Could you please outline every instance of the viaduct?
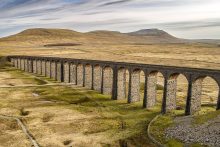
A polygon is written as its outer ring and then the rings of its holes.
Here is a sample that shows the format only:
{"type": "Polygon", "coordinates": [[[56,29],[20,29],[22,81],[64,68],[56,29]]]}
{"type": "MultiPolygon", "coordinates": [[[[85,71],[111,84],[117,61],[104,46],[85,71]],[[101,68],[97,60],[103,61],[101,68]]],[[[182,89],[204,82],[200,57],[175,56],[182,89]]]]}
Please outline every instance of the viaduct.
{"type": "MultiPolygon", "coordinates": [[[[188,89],[186,101],[185,115],[189,115],[193,114],[201,109],[202,80],[208,76],[214,79],[220,88],[220,70],[201,69],[169,66],[153,65],[133,63],[118,62],[102,61],[94,60],[74,59],[68,58],[46,57],[24,56],[8,56],[8,60],[12,63],[15,68],[28,72],[42,75],[56,80],[60,82],[72,83],[76,85],[101,92],[103,94],[107,94],[111,95],[113,100],[126,99],[126,71],[130,72],[129,73],[128,99],[128,103],[140,101],[140,72],[143,71],[145,75],[145,82],[143,104],[143,108],[150,108],[154,106],[156,102],[157,73],[161,72],[164,78],[164,87],[162,105],[161,112],[164,114],[176,108],[177,76],[181,74],[185,76],[188,82],[188,89]]],[[[216,108],[218,111],[220,108],[220,90],[219,90],[216,108]]]]}

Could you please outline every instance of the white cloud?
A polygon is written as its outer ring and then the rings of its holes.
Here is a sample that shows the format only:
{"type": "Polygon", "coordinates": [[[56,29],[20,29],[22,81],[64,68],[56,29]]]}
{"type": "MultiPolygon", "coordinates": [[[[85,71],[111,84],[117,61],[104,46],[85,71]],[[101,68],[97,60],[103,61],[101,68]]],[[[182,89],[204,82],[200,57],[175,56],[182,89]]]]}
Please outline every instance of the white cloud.
{"type": "Polygon", "coordinates": [[[106,29],[126,32],[146,28],[161,28],[169,31],[178,37],[187,38],[220,38],[220,32],[219,28],[220,20],[220,0],[139,0],[62,0],[13,0],[7,1],[3,0],[3,2],[0,6],[0,36],[8,35],[12,33],[20,31],[20,29],[24,29],[32,27],[45,27],[49,28],[51,27],[75,29],[79,31],[87,31],[99,29],[106,29]],[[203,31],[197,31],[199,30],[205,30],[203,31]]]}

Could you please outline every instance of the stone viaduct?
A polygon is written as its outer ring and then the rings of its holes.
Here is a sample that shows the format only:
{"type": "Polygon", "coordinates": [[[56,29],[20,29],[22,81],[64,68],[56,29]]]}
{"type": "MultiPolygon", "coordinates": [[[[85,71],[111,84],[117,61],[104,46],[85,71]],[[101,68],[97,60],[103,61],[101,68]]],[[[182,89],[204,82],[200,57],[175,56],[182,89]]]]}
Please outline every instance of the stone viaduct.
{"type": "MultiPolygon", "coordinates": [[[[214,79],[220,88],[220,70],[201,69],[181,67],[167,66],[153,65],[133,63],[117,62],[103,61],[93,60],[75,59],[67,58],[45,57],[23,56],[8,56],[8,60],[11,61],[14,67],[28,72],[38,74],[49,77],[61,82],[71,83],[76,85],[85,87],[89,89],[95,90],[105,94],[111,95],[113,100],[126,99],[126,71],[129,71],[128,103],[136,102],[141,100],[140,95],[140,72],[143,71],[145,75],[145,83],[143,103],[143,108],[150,108],[154,106],[156,102],[157,73],[161,72],[164,78],[164,87],[162,105],[161,112],[164,114],[176,108],[177,77],[181,74],[185,76],[188,82],[188,89],[186,101],[185,115],[190,115],[200,110],[201,106],[202,82],[204,78],[208,76],[214,79]]],[[[219,91],[216,109],[220,110],[220,89],[219,91]]]]}

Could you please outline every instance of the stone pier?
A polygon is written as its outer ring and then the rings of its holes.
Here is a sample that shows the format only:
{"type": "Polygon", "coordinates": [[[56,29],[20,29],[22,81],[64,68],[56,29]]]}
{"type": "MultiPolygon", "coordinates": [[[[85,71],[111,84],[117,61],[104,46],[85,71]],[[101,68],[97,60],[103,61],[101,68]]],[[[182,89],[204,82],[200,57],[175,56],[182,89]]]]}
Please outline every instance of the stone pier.
{"type": "Polygon", "coordinates": [[[77,85],[82,86],[83,86],[83,82],[84,78],[83,80],[84,74],[84,68],[82,64],[78,64],[77,67],[77,85]]]}
{"type": "Polygon", "coordinates": [[[76,65],[74,63],[71,63],[70,66],[70,83],[75,84],[76,84],[76,77],[77,79],[76,75],[77,74],[76,71],[77,73],[76,65]]]}
{"type": "Polygon", "coordinates": [[[55,80],[57,76],[56,75],[57,71],[56,73],[57,70],[57,67],[55,66],[57,66],[55,61],[52,61],[51,64],[51,78],[55,80]]]}
{"type": "Polygon", "coordinates": [[[101,92],[101,88],[102,76],[102,70],[100,66],[99,65],[95,65],[97,66],[94,66],[94,78],[93,82],[94,90],[101,92]]]}
{"type": "Polygon", "coordinates": [[[192,91],[191,98],[191,102],[190,106],[192,107],[190,107],[191,111],[190,109],[191,114],[193,114],[199,111],[200,111],[201,107],[201,102],[202,90],[202,86],[203,78],[200,78],[192,82],[192,86],[191,93],[192,91]]]}
{"type": "Polygon", "coordinates": [[[90,65],[85,65],[85,87],[89,89],[93,88],[92,87],[92,66],[90,65]]]}
{"type": "Polygon", "coordinates": [[[117,98],[118,100],[123,99],[127,98],[126,97],[126,70],[127,69],[123,68],[118,70],[117,81],[117,98]]]}
{"type": "Polygon", "coordinates": [[[63,67],[65,68],[63,69],[64,75],[64,82],[66,83],[70,83],[70,64],[67,62],[65,62],[63,67]]]}
{"type": "Polygon", "coordinates": [[[140,71],[138,70],[134,70],[136,71],[129,71],[129,88],[128,99],[128,103],[131,103],[140,101],[140,71]]]}
{"type": "Polygon", "coordinates": [[[111,67],[105,67],[103,70],[103,94],[110,95],[112,94],[113,78],[113,71],[111,67]]]}

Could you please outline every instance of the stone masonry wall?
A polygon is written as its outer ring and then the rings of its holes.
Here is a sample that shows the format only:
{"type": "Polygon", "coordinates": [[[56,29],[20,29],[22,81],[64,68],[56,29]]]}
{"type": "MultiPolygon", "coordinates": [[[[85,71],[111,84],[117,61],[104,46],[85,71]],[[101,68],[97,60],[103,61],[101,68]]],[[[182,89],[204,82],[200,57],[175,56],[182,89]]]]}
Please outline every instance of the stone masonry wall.
{"type": "Polygon", "coordinates": [[[18,62],[17,60],[18,64],[18,69],[21,69],[21,61],[18,57],[18,62]]]}
{"type": "Polygon", "coordinates": [[[104,78],[103,85],[103,94],[108,94],[109,96],[112,92],[113,80],[113,72],[112,68],[108,67],[107,67],[105,68],[104,68],[103,72],[104,76],[103,74],[104,78]]]}
{"type": "Polygon", "coordinates": [[[42,63],[42,75],[45,76],[46,76],[46,61],[43,60],[42,63]]]}
{"type": "Polygon", "coordinates": [[[76,84],[76,65],[72,63],[70,65],[70,83],[76,84]]]}
{"type": "Polygon", "coordinates": [[[51,78],[56,79],[56,62],[52,61],[54,62],[51,62],[51,78]]]}
{"type": "Polygon", "coordinates": [[[86,65],[85,68],[85,87],[89,89],[91,89],[92,85],[92,66],[90,65],[86,65]]]}
{"type": "Polygon", "coordinates": [[[50,77],[50,73],[51,75],[50,70],[51,72],[50,65],[50,61],[46,61],[46,76],[49,77],[50,77]]]}
{"type": "Polygon", "coordinates": [[[26,72],[28,72],[28,60],[26,59],[24,59],[25,69],[26,72]]]}
{"type": "Polygon", "coordinates": [[[21,70],[24,70],[25,68],[25,66],[24,59],[21,59],[21,70]]]}
{"type": "Polygon", "coordinates": [[[41,66],[41,60],[37,60],[37,74],[41,75],[41,74],[42,66],[41,68],[42,64],[41,66]]]}
{"type": "Polygon", "coordinates": [[[31,74],[33,67],[32,68],[33,65],[32,60],[28,60],[28,72],[30,72],[31,74]]]}
{"type": "Polygon", "coordinates": [[[35,73],[36,75],[37,71],[37,61],[35,60],[33,60],[33,73],[35,73]]]}
{"type": "Polygon", "coordinates": [[[77,85],[82,86],[83,86],[83,66],[84,65],[80,64],[78,65],[77,66],[77,85]]]}
{"type": "Polygon", "coordinates": [[[177,85],[177,79],[175,78],[170,78],[172,79],[168,79],[167,84],[167,89],[166,104],[166,108],[167,112],[172,111],[170,110],[175,110],[176,108],[176,101],[177,85]]]}
{"type": "Polygon", "coordinates": [[[130,78],[131,82],[130,80],[131,87],[129,96],[130,96],[128,100],[129,103],[131,103],[135,102],[140,101],[140,71],[135,71],[131,73],[130,74],[131,77],[130,78]]]}
{"type": "Polygon", "coordinates": [[[125,99],[126,97],[126,69],[119,69],[118,72],[117,88],[117,99],[125,99]]]}
{"type": "Polygon", "coordinates": [[[64,62],[64,81],[65,83],[69,83],[70,81],[70,64],[66,62],[65,64],[64,62]]]}
{"type": "Polygon", "coordinates": [[[192,92],[190,110],[191,110],[191,114],[193,114],[200,110],[201,108],[201,103],[202,87],[202,83],[203,79],[201,79],[203,78],[199,79],[193,82],[192,85],[192,92]]]}
{"type": "Polygon", "coordinates": [[[57,62],[57,66],[56,75],[56,80],[60,82],[61,82],[61,76],[62,72],[61,67],[61,63],[59,62],[57,62]]]}
{"type": "Polygon", "coordinates": [[[101,92],[101,88],[102,76],[102,70],[100,66],[94,66],[94,82],[93,80],[94,84],[94,90],[101,92]]]}
{"type": "Polygon", "coordinates": [[[150,108],[154,106],[155,106],[156,102],[157,90],[157,73],[152,73],[148,75],[147,80],[147,101],[146,108],[150,108]]]}

